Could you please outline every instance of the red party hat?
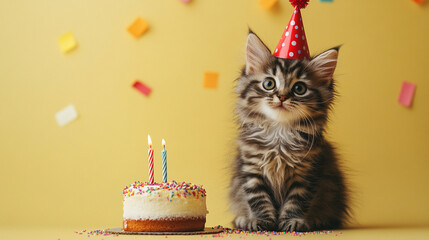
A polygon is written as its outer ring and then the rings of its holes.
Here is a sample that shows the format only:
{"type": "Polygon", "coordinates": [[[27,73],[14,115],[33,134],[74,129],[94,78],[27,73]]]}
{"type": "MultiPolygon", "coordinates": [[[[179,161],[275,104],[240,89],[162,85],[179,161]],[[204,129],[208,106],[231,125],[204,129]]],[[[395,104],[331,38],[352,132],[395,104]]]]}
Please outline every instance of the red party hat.
{"type": "Polygon", "coordinates": [[[310,57],[309,51],[306,38],[302,19],[300,9],[306,7],[309,1],[310,0],[289,0],[295,9],[289,23],[284,31],[282,36],[275,50],[273,55],[280,58],[291,59],[309,59],[310,57]]]}

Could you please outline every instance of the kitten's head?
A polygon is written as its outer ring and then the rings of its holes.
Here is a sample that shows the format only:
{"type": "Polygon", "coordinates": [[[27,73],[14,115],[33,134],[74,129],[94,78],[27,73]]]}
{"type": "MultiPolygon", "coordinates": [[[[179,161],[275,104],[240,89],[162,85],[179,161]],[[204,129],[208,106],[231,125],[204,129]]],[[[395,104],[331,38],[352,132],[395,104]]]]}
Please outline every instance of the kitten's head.
{"type": "Polygon", "coordinates": [[[246,64],[238,81],[236,92],[239,96],[237,111],[241,122],[255,122],[262,123],[267,122],[283,124],[290,126],[314,124],[315,120],[319,119],[322,121],[318,124],[324,125],[326,121],[326,116],[335,94],[333,84],[333,74],[336,66],[338,53],[339,48],[332,48],[308,60],[288,59],[284,59],[273,56],[267,47],[256,34],[250,32],[247,39],[246,54],[246,64]]]}

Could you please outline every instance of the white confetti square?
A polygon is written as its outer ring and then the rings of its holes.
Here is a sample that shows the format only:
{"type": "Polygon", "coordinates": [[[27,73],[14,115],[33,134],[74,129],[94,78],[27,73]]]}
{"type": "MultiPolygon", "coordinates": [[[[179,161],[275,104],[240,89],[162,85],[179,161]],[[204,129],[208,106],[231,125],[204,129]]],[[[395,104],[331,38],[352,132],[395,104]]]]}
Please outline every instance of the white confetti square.
{"type": "Polygon", "coordinates": [[[67,107],[56,113],[55,117],[59,125],[60,126],[62,127],[67,124],[74,120],[78,117],[78,114],[73,104],[71,104],[67,106],[67,107]]]}

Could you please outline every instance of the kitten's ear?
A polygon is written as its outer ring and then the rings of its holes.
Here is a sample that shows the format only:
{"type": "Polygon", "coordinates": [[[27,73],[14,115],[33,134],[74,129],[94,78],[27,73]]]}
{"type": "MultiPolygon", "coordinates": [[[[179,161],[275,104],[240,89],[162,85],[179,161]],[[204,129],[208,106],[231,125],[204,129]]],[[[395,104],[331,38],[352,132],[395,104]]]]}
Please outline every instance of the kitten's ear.
{"type": "Polygon", "coordinates": [[[335,47],[335,48],[330,49],[316,56],[311,60],[309,64],[316,74],[319,79],[324,80],[329,82],[332,80],[333,76],[337,63],[339,47],[335,47]]]}
{"type": "Polygon", "coordinates": [[[246,74],[253,73],[260,71],[262,71],[262,69],[264,65],[269,59],[271,57],[271,53],[267,46],[265,45],[257,35],[250,30],[249,31],[246,47],[246,74]]]}

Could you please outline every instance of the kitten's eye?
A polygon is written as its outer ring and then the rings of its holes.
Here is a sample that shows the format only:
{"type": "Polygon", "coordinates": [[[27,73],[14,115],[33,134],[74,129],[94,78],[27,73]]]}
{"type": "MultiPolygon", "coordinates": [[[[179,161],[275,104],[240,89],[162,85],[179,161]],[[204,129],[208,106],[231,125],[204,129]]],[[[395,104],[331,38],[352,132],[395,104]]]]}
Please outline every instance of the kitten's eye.
{"type": "Polygon", "coordinates": [[[263,83],[263,85],[264,89],[269,90],[270,90],[274,89],[276,84],[274,79],[270,77],[269,77],[265,79],[263,83]]]}
{"type": "Polygon", "coordinates": [[[295,83],[292,89],[294,93],[296,93],[298,95],[302,95],[306,93],[307,89],[307,87],[305,83],[301,82],[296,82],[298,83],[295,83]]]}

